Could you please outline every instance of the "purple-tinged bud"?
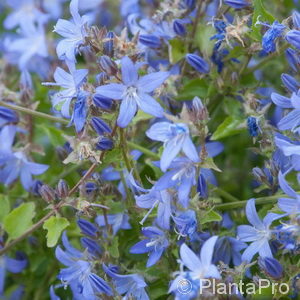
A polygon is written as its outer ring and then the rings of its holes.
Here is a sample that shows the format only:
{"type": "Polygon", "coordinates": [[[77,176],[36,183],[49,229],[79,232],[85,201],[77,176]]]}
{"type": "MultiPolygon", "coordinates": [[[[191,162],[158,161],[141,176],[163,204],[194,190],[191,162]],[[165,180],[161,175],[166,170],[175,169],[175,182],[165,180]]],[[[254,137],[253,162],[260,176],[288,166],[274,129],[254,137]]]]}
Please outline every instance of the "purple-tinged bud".
{"type": "Polygon", "coordinates": [[[101,108],[105,110],[110,110],[112,106],[112,99],[106,97],[98,94],[95,94],[93,97],[93,102],[96,106],[101,108]]]}
{"type": "Polygon", "coordinates": [[[296,11],[294,11],[292,15],[293,24],[296,29],[300,29],[300,13],[296,11]]]}
{"type": "Polygon", "coordinates": [[[96,80],[98,84],[98,85],[102,85],[106,83],[105,82],[109,79],[108,75],[104,72],[102,72],[96,75],[96,80]]]}
{"type": "Polygon", "coordinates": [[[89,195],[90,195],[96,191],[98,189],[96,184],[93,182],[87,182],[85,186],[85,192],[89,195]]]}
{"type": "Polygon", "coordinates": [[[233,8],[237,9],[241,9],[247,6],[249,6],[249,3],[247,1],[243,0],[224,0],[224,3],[227,5],[231,6],[233,8]]]}
{"type": "Polygon", "coordinates": [[[154,35],[146,34],[144,34],[139,36],[139,42],[144,45],[150,48],[159,48],[161,46],[161,42],[160,38],[154,35]]]}
{"type": "Polygon", "coordinates": [[[300,83],[293,77],[288,74],[285,74],[285,73],[281,75],[281,78],[282,82],[287,89],[291,92],[293,92],[297,93],[298,90],[300,86],[300,83]]]}
{"type": "Polygon", "coordinates": [[[209,65],[204,59],[197,55],[193,54],[187,54],[186,56],[186,60],[188,63],[190,65],[196,70],[201,73],[209,73],[210,69],[209,65]]]}
{"type": "Polygon", "coordinates": [[[79,227],[82,233],[89,236],[96,237],[97,237],[98,228],[92,223],[84,219],[79,219],[77,222],[77,224],[79,227]]]}
{"type": "Polygon", "coordinates": [[[173,29],[176,34],[180,36],[185,36],[186,34],[186,30],[185,26],[181,20],[180,19],[176,19],[173,23],[173,29]]]}
{"type": "Polygon", "coordinates": [[[289,64],[293,70],[297,72],[299,67],[300,61],[298,53],[293,49],[292,48],[288,48],[285,52],[286,56],[286,58],[289,64]]]}
{"type": "Polygon", "coordinates": [[[268,275],[272,278],[276,280],[277,280],[283,277],[283,268],[282,266],[276,259],[268,257],[260,257],[258,261],[260,268],[268,275]]]}
{"type": "Polygon", "coordinates": [[[83,248],[87,249],[89,253],[95,256],[99,256],[102,252],[102,250],[100,246],[93,240],[89,238],[85,237],[84,237],[80,239],[81,243],[83,247],[83,248]]]}
{"type": "Polygon", "coordinates": [[[43,185],[43,182],[39,180],[34,180],[34,181],[30,190],[33,194],[33,195],[37,196],[41,196],[40,193],[40,189],[43,185]]]}
{"type": "Polygon", "coordinates": [[[96,144],[96,149],[102,151],[110,150],[112,149],[114,145],[112,140],[106,137],[101,137],[99,141],[96,144]]]}
{"type": "Polygon", "coordinates": [[[263,169],[261,169],[257,167],[256,167],[252,169],[252,172],[254,176],[258,182],[263,183],[267,181],[267,178],[262,170],[263,169]]]}
{"type": "Polygon", "coordinates": [[[113,57],[114,53],[114,40],[115,36],[114,32],[111,32],[111,31],[107,33],[106,38],[108,41],[107,40],[104,44],[104,54],[109,56],[112,57],[113,57]]]}
{"type": "Polygon", "coordinates": [[[102,135],[106,133],[111,133],[112,131],[108,124],[104,122],[104,121],[99,118],[95,117],[94,116],[91,120],[91,124],[95,131],[100,135],[102,135]]]}
{"type": "Polygon", "coordinates": [[[66,181],[62,179],[60,179],[57,186],[56,191],[59,198],[63,199],[67,197],[68,197],[69,193],[69,187],[66,181]]]}
{"type": "Polygon", "coordinates": [[[203,104],[200,98],[196,97],[195,97],[192,102],[192,105],[190,109],[190,113],[191,121],[195,123],[199,122],[200,121],[204,121],[208,120],[208,112],[206,108],[203,104]]]}
{"type": "Polygon", "coordinates": [[[288,32],[285,37],[288,42],[295,47],[300,50],[300,31],[298,30],[292,30],[288,32]]]}
{"type": "Polygon", "coordinates": [[[108,74],[106,75],[112,76],[116,74],[118,70],[118,68],[115,62],[111,60],[112,59],[108,56],[104,55],[99,58],[98,62],[102,71],[106,72],[108,74]]]}
{"type": "Polygon", "coordinates": [[[56,198],[56,194],[54,189],[49,186],[44,184],[40,187],[39,192],[42,198],[48,203],[49,203],[53,202],[56,198]]]}
{"type": "Polygon", "coordinates": [[[0,126],[1,126],[7,123],[15,123],[19,122],[19,118],[18,116],[13,110],[0,106],[0,126]]]}

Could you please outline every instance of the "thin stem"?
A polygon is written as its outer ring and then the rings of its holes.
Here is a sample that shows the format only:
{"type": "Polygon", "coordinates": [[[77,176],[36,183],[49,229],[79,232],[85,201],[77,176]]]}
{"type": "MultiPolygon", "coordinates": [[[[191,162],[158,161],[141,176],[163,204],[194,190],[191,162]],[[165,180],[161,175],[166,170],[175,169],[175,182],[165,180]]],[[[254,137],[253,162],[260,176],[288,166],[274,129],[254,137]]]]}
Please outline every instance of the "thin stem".
{"type": "Polygon", "coordinates": [[[156,160],[159,160],[160,159],[159,155],[151,151],[144,147],[134,143],[135,142],[127,141],[128,146],[132,149],[135,149],[140,151],[146,155],[156,160]]]}
{"type": "Polygon", "coordinates": [[[222,189],[219,187],[215,189],[215,192],[220,196],[224,198],[230,202],[240,202],[238,198],[235,197],[226,191],[222,189]]]}
{"type": "Polygon", "coordinates": [[[2,101],[0,101],[0,106],[4,106],[3,107],[9,108],[18,112],[24,113],[37,117],[50,120],[51,121],[58,122],[64,124],[68,124],[69,122],[69,121],[62,118],[57,117],[44,113],[36,111],[20,106],[12,104],[2,101]]]}
{"type": "MultiPolygon", "coordinates": [[[[240,201],[237,201],[229,203],[219,204],[215,205],[215,208],[218,210],[224,211],[232,209],[240,208],[246,206],[248,200],[244,200],[240,201]]],[[[275,203],[276,203],[277,199],[284,196],[285,195],[271,195],[273,196],[258,198],[257,197],[255,201],[256,205],[270,204],[275,203]]]]}
{"type": "Polygon", "coordinates": [[[250,74],[261,68],[270,61],[274,59],[276,57],[278,57],[283,54],[283,53],[288,47],[288,45],[284,45],[282,48],[277,51],[270,54],[265,58],[259,62],[259,63],[252,67],[247,69],[248,70],[244,73],[247,74],[245,75],[250,74]]]}
{"type": "Polygon", "coordinates": [[[128,172],[131,172],[132,167],[127,154],[128,154],[127,147],[126,139],[125,134],[125,130],[122,128],[120,128],[120,146],[124,160],[125,164],[126,167],[128,172]]]}

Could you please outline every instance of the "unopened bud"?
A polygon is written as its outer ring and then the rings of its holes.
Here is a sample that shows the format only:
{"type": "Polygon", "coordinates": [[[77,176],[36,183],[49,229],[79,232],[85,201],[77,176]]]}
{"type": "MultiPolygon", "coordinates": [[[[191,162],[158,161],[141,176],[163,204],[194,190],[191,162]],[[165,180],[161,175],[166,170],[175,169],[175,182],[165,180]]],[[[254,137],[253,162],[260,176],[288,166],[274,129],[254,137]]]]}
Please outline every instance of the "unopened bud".
{"type": "Polygon", "coordinates": [[[42,185],[39,191],[40,194],[43,199],[48,203],[49,203],[53,202],[56,198],[55,190],[49,186],[47,185],[42,185]]]}
{"type": "Polygon", "coordinates": [[[103,57],[102,55],[98,61],[98,62],[102,71],[106,72],[107,75],[112,76],[116,74],[118,70],[118,68],[115,62],[109,57],[105,55],[103,57]]]}
{"type": "Polygon", "coordinates": [[[61,199],[68,197],[69,191],[69,187],[66,181],[62,179],[60,179],[57,186],[56,190],[59,197],[59,198],[63,198],[61,199]]]}
{"type": "Polygon", "coordinates": [[[283,268],[282,266],[276,259],[268,257],[262,257],[264,258],[259,258],[258,263],[261,269],[268,275],[272,278],[277,280],[283,277],[283,268]]]}
{"type": "Polygon", "coordinates": [[[115,37],[114,33],[110,31],[110,32],[107,33],[106,38],[108,41],[104,43],[104,54],[109,55],[107,56],[113,57],[114,53],[114,37],[115,37]]]}

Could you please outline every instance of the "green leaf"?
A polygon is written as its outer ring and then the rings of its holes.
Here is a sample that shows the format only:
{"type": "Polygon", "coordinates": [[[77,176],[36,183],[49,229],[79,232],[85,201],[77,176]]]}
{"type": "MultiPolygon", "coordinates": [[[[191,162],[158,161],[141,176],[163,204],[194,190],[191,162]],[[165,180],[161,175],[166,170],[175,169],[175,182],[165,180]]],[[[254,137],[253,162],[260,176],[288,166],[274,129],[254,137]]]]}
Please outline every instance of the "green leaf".
{"type": "Polygon", "coordinates": [[[133,118],[132,122],[132,126],[136,125],[137,123],[141,121],[145,121],[149,120],[153,118],[153,116],[146,113],[141,110],[138,110],[138,112],[134,118],[133,118]]]}
{"type": "Polygon", "coordinates": [[[28,229],[32,226],[32,220],[35,215],[35,205],[32,201],[28,203],[24,203],[10,212],[7,216],[4,217],[4,223],[3,223],[5,231],[8,233],[9,237],[10,240],[14,239],[20,236],[21,235],[28,229]]]}
{"type": "Polygon", "coordinates": [[[118,247],[119,245],[118,237],[116,236],[115,236],[111,243],[111,244],[108,248],[108,250],[111,256],[115,258],[119,258],[119,256],[120,256],[118,247]]]}
{"type": "Polygon", "coordinates": [[[67,219],[62,217],[53,216],[44,222],[43,228],[47,230],[47,246],[50,247],[54,247],[57,243],[63,230],[70,224],[67,219]]]}
{"type": "Polygon", "coordinates": [[[220,215],[216,212],[212,210],[210,210],[210,211],[203,215],[200,219],[200,223],[203,224],[211,222],[218,222],[222,220],[222,216],[220,215]]]}
{"type": "Polygon", "coordinates": [[[191,100],[196,96],[201,97],[199,98],[204,98],[206,97],[208,93],[208,89],[209,85],[207,83],[204,79],[197,78],[197,79],[192,80],[185,84],[181,90],[180,90],[176,99],[180,101],[191,100]]]}
{"type": "Polygon", "coordinates": [[[1,224],[5,216],[9,213],[10,209],[10,203],[8,197],[5,195],[0,195],[0,222],[1,224]]]}
{"type": "Polygon", "coordinates": [[[53,146],[57,146],[61,145],[65,143],[65,140],[63,136],[61,135],[63,134],[62,131],[54,127],[49,126],[44,124],[39,124],[39,128],[44,131],[44,132],[48,137],[50,141],[53,146]]]}
{"type": "Polygon", "coordinates": [[[210,40],[210,39],[216,32],[213,26],[209,26],[206,24],[199,24],[197,27],[196,35],[195,37],[197,45],[202,53],[203,53],[205,57],[209,57],[212,55],[214,46],[215,44],[215,40],[210,40]]]}
{"type": "Polygon", "coordinates": [[[256,27],[256,23],[258,20],[259,17],[259,21],[265,22],[272,23],[276,20],[275,19],[265,8],[262,0],[253,0],[253,4],[254,10],[252,21],[252,31],[251,36],[256,39],[259,40],[261,39],[261,34],[260,32],[261,26],[257,25],[256,27]]]}
{"type": "Polygon", "coordinates": [[[245,120],[238,119],[232,116],[228,116],[218,127],[216,131],[214,133],[211,138],[211,140],[216,140],[220,139],[237,134],[244,130],[244,124],[245,120]]]}
{"type": "Polygon", "coordinates": [[[176,63],[183,58],[184,58],[187,52],[187,44],[185,43],[181,40],[177,39],[174,39],[169,41],[169,54],[171,63],[176,63]]]}

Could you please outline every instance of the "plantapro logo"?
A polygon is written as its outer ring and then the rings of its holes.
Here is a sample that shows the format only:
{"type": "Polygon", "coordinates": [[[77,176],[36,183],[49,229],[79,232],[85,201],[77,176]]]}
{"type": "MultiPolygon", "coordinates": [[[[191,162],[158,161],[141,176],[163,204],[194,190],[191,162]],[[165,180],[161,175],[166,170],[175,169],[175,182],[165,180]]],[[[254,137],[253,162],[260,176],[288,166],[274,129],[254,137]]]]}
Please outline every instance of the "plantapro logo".
{"type": "Polygon", "coordinates": [[[189,294],[192,290],[192,284],[189,280],[185,279],[180,279],[177,284],[177,289],[179,293],[185,295],[189,294]]]}

